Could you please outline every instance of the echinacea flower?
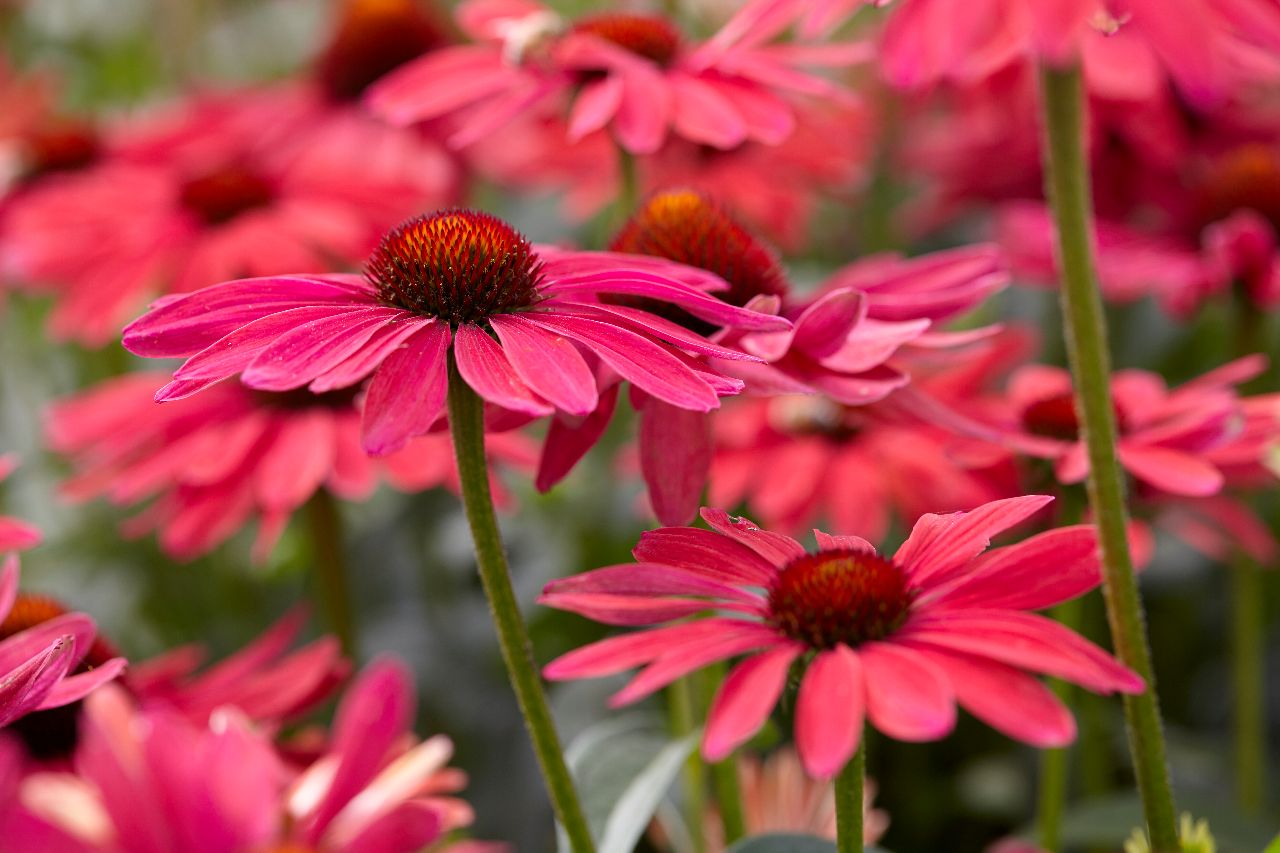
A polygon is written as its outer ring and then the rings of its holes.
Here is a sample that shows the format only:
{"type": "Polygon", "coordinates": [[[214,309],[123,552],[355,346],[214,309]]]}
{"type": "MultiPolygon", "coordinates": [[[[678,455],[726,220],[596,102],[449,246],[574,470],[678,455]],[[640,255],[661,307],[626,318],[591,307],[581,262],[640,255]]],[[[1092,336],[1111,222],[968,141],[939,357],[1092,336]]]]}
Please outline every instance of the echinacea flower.
{"type": "MultiPolygon", "coordinates": [[[[1143,485],[1171,495],[1204,496],[1220,492],[1225,477],[1208,453],[1227,442],[1242,425],[1243,413],[1235,386],[1259,374],[1266,366],[1266,358],[1258,354],[1234,361],[1171,390],[1157,374],[1139,370],[1117,371],[1110,382],[1117,429],[1117,456],[1124,469],[1143,485]]],[[[1070,373],[1061,368],[1031,364],[1014,372],[1008,386],[1010,429],[1008,445],[1022,452],[1052,460],[1058,480],[1069,484],[1084,481],[1090,466],[1080,430],[1070,373]]]]}
{"type": "Polygon", "coordinates": [[[601,304],[604,294],[643,295],[684,309],[712,324],[758,329],[786,329],[787,320],[721,302],[706,292],[724,283],[707,274],[661,260],[535,247],[507,223],[485,213],[451,209],[409,220],[387,233],[368,260],[364,278],[350,275],[294,276],[233,281],[159,303],[124,331],[125,348],[142,356],[187,358],[157,400],[182,399],[239,372],[246,386],[276,393],[304,387],[317,394],[349,388],[372,375],[363,406],[363,446],[376,456],[393,452],[432,427],[443,411],[449,381],[464,381],[490,404],[530,417],[557,411],[586,416],[598,406],[598,369],[608,369],[670,405],[697,411],[716,409],[721,394],[734,393],[742,387],[694,362],[688,352],[743,357],[643,310],[601,304]],[[450,380],[450,362],[456,363],[457,376],[450,380]]]}
{"type": "MultiPolygon", "coordinates": [[[[396,453],[379,460],[370,459],[361,449],[358,385],[323,393],[254,391],[234,382],[222,382],[198,395],[159,407],[153,397],[166,380],[163,373],[138,373],[115,378],[53,405],[46,422],[49,446],[70,458],[73,474],[61,491],[73,501],[104,495],[117,505],[146,507],[124,525],[126,532],[136,536],[156,529],[163,550],[179,559],[190,559],[210,551],[255,518],[259,525],[253,554],[260,562],[269,554],[292,515],[321,489],[343,500],[366,500],[382,476],[403,491],[415,491],[441,486],[457,489],[452,449],[446,432],[417,437],[396,453]]],[[[535,453],[519,433],[493,433],[486,447],[493,462],[531,469],[535,453]]],[[[508,498],[495,476],[494,485],[500,499],[508,498]]]]}
{"type": "MultiPolygon", "coordinates": [[[[5,552],[26,549],[37,545],[41,540],[41,532],[34,526],[16,518],[0,515],[0,555],[5,552]]],[[[0,455],[0,485],[4,482],[17,466],[18,462],[17,456],[13,454],[0,455]]]]}
{"type": "Polygon", "coordinates": [[[42,182],[8,205],[0,238],[0,270],[35,291],[55,293],[57,301],[50,323],[55,335],[93,345],[105,344],[154,293],[184,292],[236,277],[332,268],[335,263],[356,263],[369,251],[382,231],[421,208],[449,203],[457,181],[436,179],[433,161],[423,158],[420,173],[404,167],[403,158],[415,154],[413,146],[379,144],[372,120],[351,121],[302,150],[297,139],[317,133],[315,112],[298,108],[295,95],[270,88],[194,97],[130,129],[129,141],[87,168],[42,182]]]}
{"type": "MultiPolygon", "coordinates": [[[[649,307],[694,332],[712,334],[721,346],[756,358],[728,360],[707,352],[706,361],[713,370],[743,380],[748,395],[815,394],[855,407],[876,401],[909,383],[909,374],[889,361],[907,344],[945,346],[956,339],[931,331],[933,326],[971,307],[1007,282],[997,253],[985,246],[905,260],[893,256],[874,256],[839,270],[815,296],[797,296],[775,252],[735,219],[722,203],[691,189],[671,189],[651,195],[613,238],[613,251],[653,256],[703,269],[730,283],[722,298],[733,305],[774,308],[793,325],[788,330],[716,329],[714,324],[685,312],[649,307]]],[[[711,419],[642,394],[632,396],[640,415],[640,461],[653,511],[664,524],[682,524],[694,517],[706,480],[711,457],[711,419]]],[[[597,439],[610,414],[603,405],[600,417],[578,424],[554,423],[547,440],[537,482],[540,489],[550,488],[597,439]]]]}
{"type": "Polygon", "coordinates": [[[48,599],[18,593],[19,567],[17,556],[9,555],[0,566],[0,727],[9,726],[33,714],[61,708],[77,701],[120,674],[125,665],[124,659],[114,655],[104,645],[95,643],[96,626],[91,618],[83,613],[67,611],[48,599]]]}
{"type": "Polygon", "coordinates": [[[804,667],[795,708],[795,744],[808,774],[830,779],[845,765],[860,744],[865,719],[889,737],[910,741],[938,740],[954,727],[956,703],[1004,734],[1038,747],[1059,747],[1075,736],[1074,718],[1051,691],[1028,673],[1044,673],[1101,693],[1143,691],[1143,680],[1095,646],[1053,620],[1031,613],[1083,594],[1100,584],[1096,532],[1089,526],[1062,527],[984,554],[993,538],[1052,502],[1049,496],[1028,496],[989,503],[972,511],[922,517],[893,557],[881,555],[862,538],[817,533],[819,550],[807,553],[801,543],[715,509],[702,510],[710,529],[664,528],[644,534],[634,553],[637,563],[604,568],[549,583],[540,602],[614,625],[660,625],[574,650],[547,665],[543,674],[554,680],[603,676],[643,667],[610,701],[614,706],[632,703],[704,665],[745,655],[724,680],[709,711],[702,748],[709,761],[723,760],[763,725],[784,691],[794,664],[804,667]]]}
{"type": "Polygon", "coordinates": [[[412,853],[472,821],[470,806],[452,795],[465,784],[465,774],[446,766],[452,752],[452,742],[440,735],[418,743],[409,728],[414,697],[406,671],[395,661],[384,660],[371,664],[347,691],[334,718],[332,746],[311,766],[294,778],[268,739],[232,705],[216,710],[207,724],[197,724],[166,709],[136,707],[122,690],[113,687],[95,694],[86,704],[83,741],[75,760],[76,774],[40,772],[22,778],[13,804],[20,809],[24,830],[57,839],[65,850],[122,853],[175,853],[304,849],[318,853],[412,853]]]}
{"type": "Polygon", "coordinates": [[[620,12],[603,13],[566,22],[534,0],[472,0],[459,6],[459,26],[479,43],[441,49],[390,74],[369,91],[372,110],[395,123],[403,124],[452,116],[460,126],[450,142],[461,148],[552,102],[569,101],[567,131],[571,142],[608,126],[624,150],[640,155],[660,150],[670,132],[695,143],[728,150],[751,140],[775,145],[790,136],[796,121],[790,99],[799,96],[846,99],[846,91],[831,81],[806,71],[806,67],[845,67],[869,58],[866,44],[773,43],[804,13],[805,3],[794,0],[751,0],[707,42],[691,43],[667,17],[620,12]]]}

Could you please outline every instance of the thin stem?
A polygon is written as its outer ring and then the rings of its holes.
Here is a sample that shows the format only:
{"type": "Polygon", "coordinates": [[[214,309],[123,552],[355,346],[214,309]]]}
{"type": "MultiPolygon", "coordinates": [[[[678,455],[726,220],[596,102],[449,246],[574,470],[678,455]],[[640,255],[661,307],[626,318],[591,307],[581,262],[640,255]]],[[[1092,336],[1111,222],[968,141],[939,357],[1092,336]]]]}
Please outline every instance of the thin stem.
{"type": "MultiPolygon", "coordinates": [[[[705,853],[707,847],[704,820],[706,809],[706,769],[700,751],[695,750],[686,761],[684,770],[685,792],[685,817],[695,853],[705,853]]],[[[683,738],[695,730],[697,714],[694,704],[694,696],[689,676],[675,680],[668,689],[669,711],[672,733],[677,738],[683,738]]]]}
{"type": "Polygon", "coordinates": [[[865,736],[854,755],[835,779],[835,796],[837,827],[837,853],[864,853],[864,826],[865,736]]]}
{"type": "MultiPolygon", "coordinates": [[[[1037,820],[1041,847],[1050,853],[1056,853],[1060,850],[1062,823],[1069,789],[1071,749],[1067,748],[1046,749],[1041,756],[1037,812],[1037,820]]],[[[1077,598],[1059,605],[1051,610],[1051,616],[1061,624],[1074,630],[1079,628],[1082,610],[1082,599],[1077,598]]],[[[1055,693],[1069,708],[1072,704],[1074,691],[1068,683],[1054,679],[1051,686],[1055,693]]]]}
{"type": "Polygon", "coordinates": [[[566,763],[544,691],[533,659],[530,641],[513,588],[490,491],[485,446],[482,400],[459,375],[450,353],[448,410],[464,507],[473,538],[479,573],[490,607],[503,658],[557,816],[575,853],[591,853],[595,847],[574,784],[566,763]]]}
{"type": "Polygon", "coordinates": [[[1264,641],[1264,593],[1261,570],[1246,556],[1241,554],[1231,568],[1231,664],[1233,691],[1233,711],[1232,716],[1235,759],[1235,785],[1238,802],[1247,814],[1260,815],[1264,801],[1266,741],[1264,704],[1266,679],[1263,657],[1264,641]]]}
{"type": "Polygon", "coordinates": [[[321,488],[312,496],[305,509],[311,543],[314,572],[313,583],[319,606],[325,615],[327,624],[338,637],[344,654],[353,660],[358,652],[358,641],[349,584],[342,520],[337,503],[328,491],[321,488]]]}
{"type": "Polygon", "coordinates": [[[1147,691],[1124,699],[1130,749],[1154,853],[1177,853],[1179,846],[1176,812],[1168,770],[1164,737],[1143,612],[1128,546],[1124,483],[1116,452],[1116,429],[1110,390],[1110,359],[1106,328],[1092,250],[1090,185],[1085,147],[1083,82],[1079,66],[1063,69],[1044,67],[1041,71],[1041,106],[1046,130],[1045,155],[1047,190],[1057,227],[1062,282],[1061,293],[1068,353],[1090,466],[1088,492],[1100,541],[1104,575],[1103,590],[1113,642],[1118,657],[1146,681],[1147,691]]]}
{"type": "MultiPolygon", "coordinates": [[[[724,846],[729,846],[746,836],[746,826],[736,752],[721,761],[710,765],[715,796],[722,827],[724,846]]],[[[722,662],[709,667],[701,673],[704,707],[711,707],[718,688],[727,675],[727,665],[722,662]]]]}

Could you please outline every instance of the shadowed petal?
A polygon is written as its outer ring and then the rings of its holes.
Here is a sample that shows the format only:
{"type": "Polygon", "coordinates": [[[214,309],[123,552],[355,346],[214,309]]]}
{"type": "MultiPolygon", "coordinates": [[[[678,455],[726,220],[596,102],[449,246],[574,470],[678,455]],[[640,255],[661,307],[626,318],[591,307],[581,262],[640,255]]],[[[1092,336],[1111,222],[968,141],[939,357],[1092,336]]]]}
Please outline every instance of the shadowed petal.
{"type": "Polygon", "coordinates": [[[796,705],[795,742],[806,772],[818,779],[833,778],[853,756],[861,740],[863,726],[866,688],[862,665],[858,654],[841,643],[833,649],[822,652],[810,663],[800,687],[796,705]]]}
{"type": "Polygon", "coordinates": [[[447,324],[437,322],[423,326],[408,339],[403,348],[395,351],[382,363],[369,386],[364,409],[362,429],[364,447],[372,456],[385,455],[403,447],[412,437],[426,432],[440,415],[445,403],[448,377],[447,360],[450,333],[447,324]]]}
{"type": "Polygon", "coordinates": [[[491,318],[491,324],[501,342],[504,351],[519,378],[535,392],[557,407],[572,414],[583,415],[590,413],[597,406],[598,396],[595,378],[582,356],[568,339],[516,315],[498,315],[491,318]]]}
{"type": "Polygon", "coordinates": [[[709,711],[703,743],[703,754],[710,761],[721,761],[755,734],[768,718],[785,685],[791,664],[803,651],[803,645],[796,643],[779,647],[746,659],[732,670],[721,685],[709,711]]]}
{"type": "Polygon", "coordinates": [[[875,727],[892,738],[905,741],[927,741],[942,737],[954,727],[956,715],[953,690],[944,673],[925,657],[909,649],[889,643],[874,642],[859,647],[858,654],[862,662],[867,686],[867,714],[875,727]]]}

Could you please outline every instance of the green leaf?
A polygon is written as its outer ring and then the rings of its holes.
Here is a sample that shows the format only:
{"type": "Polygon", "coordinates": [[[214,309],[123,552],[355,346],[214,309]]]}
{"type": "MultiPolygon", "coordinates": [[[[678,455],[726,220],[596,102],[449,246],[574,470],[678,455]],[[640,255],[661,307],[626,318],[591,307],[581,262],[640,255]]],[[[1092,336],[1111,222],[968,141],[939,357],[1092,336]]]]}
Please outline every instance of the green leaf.
{"type": "MultiPolygon", "coordinates": [[[[645,715],[610,720],[585,729],[566,749],[566,760],[575,779],[594,836],[599,840],[598,853],[630,853],[634,849],[688,757],[695,749],[701,734],[700,730],[673,742],[655,718],[645,715]]],[[[560,845],[562,850],[569,849],[562,835],[560,845]]]]}
{"type": "Polygon", "coordinates": [[[1280,853],[1280,835],[1277,835],[1264,850],[1263,853],[1280,853]]]}

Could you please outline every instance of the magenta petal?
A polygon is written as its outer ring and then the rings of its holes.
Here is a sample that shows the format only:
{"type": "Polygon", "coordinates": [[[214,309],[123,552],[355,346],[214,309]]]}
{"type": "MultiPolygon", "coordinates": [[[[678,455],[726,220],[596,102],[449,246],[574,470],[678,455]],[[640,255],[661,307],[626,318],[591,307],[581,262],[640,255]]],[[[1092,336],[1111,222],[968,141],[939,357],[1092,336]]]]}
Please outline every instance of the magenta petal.
{"type": "Polygon", "coordinates": [[[795,540],[783,535],[764,530],[745,517],[731,517],[723,510],[711,508],[703,508],[700,515],[712,528],[755,551],[775,566],[780,567],[792,560],[805,555],[805,549],[795,540]]]}
{"type": "Polygon", "coordinates": [[[506,355],[520,379],[535,392],[557,407],[572,414],[586,415],[596,407],[598,399],[595,377],[574,345],[565,337],[554,333],[517,315],[498,315],[491,318],[491,325],[497,334],[506,355]]]}
{"type": "Polygon", "coordinates": [[[19,561],[15,554],[8,554],[0,565],[0,621],[7,617],[16,599],[20,574],[19,561]]]}
{"type": "Polygon", "coordinates": [[[714,532],[697,528],[673,527],[644,532],[632,553],[637,560],[680,567],[713,578],[732,583],[766,587],[776,576],[778,567],[750,547],[714,532]]]}
{"type": "Polygon", "coordinates": [[[610,638],[587,645],[565,654],[548,664],[543,670],[544,677],[550,680],[561,680],[609,675],[652,661],[666,654],[702,644],[712,638],[736,631],[742,626],[753,624],[726,618],[713,618],[671,625],[610,638]]]}
{"type": "Polygon", "coordinates": [[[670,405],[655,399],[649,399],[642,405],[639,438],[641,468],[648,488],[649,499],[655,514],[661,523],[672,526],[690,523],[695,518],[709,475],[712,452],[711,415],[670,405]]]}
{"type": "Polygon", "coordinates": [[[621,79],[615,76],[607,76],[601,79],[586,83],[575,98],[569,121],[568,132],[569,141],[578,141],[592,133],[606,127],[616,114],[622,99],[623,87],[621,79]]]}
{"type": "Polygon", "coordinates": [[[773,629],[755,622],[739,621],[732,631],[722,631],[696,645],[670,651],[648,665],[621,690],[609,698],[610,707],[618,707],[639,700],[685,675],[714,662],[759,649],[776,645],[780,640],[779,634],[773,629]]]}
{"type": "Polygon", "coordinates": [[[822,779],[833,778],[852,757],[859,745],[862,734],[866,688],[863,670],[858,654],[840,643],[835,648],[819,653],[809,665],[800,687],[797,699],[795,726],[795,743],[805,769],[812,776],[822,779]]]}
{"type": "Polygon", "coordinates": [[[648,597],[675,595],[750,601],[754,597],[733,586],[676,567],[642,562],[608,566],[549,582],[544,589],[543,597],[552,594],[564,596],[580,593],[607,593],[648,597]]]}
{"type": "Polygon", "coordinates": [[[840,536],[828,534],[815,528],[815,538],[821,550],[846,550],[861,551],[873,554],[877,553],[875,547],[865,539],[861,537],[849,535],[840,536]]]}
{"type": "Polygon", "coordinates": [[[850,334],[866,315],[867,308],[864,296],[860,291],[842,288],[828,292],[806,308],[796,321],[792,346],[813,358],[820,359],[835,353],[844,345],[850,334]]]}
{"type": "Polygon", "coordinates": [[[994,609],[1037,610],[1072,599],[1098,586],[1101,580],[1097,535],[1093,526],[1079,525],[1047,531],[1015,545],[998,549],[974,562],[972,571],[958,578],[932,600],[933,604],[951,607],[977,607],[994,609]]]}
{"type": "Polygon", "coordinates": [[[77,701],[102,685],[118,677],[125,670],[126,662],[124,658],[119,657],[109,660],[89,671],[66,677],[59,681],[48,693],[39,705],[39,709],[55,708],[77,701]]]}
{"type": "Polygon", "coordinates": [[[722,95],[716,86],[690,75],[676,73],[669,75],[672,92],[673,122],[678,134],[691,141],[722,149],[734,148],[746,140],[748,129],[746,123],[732,101],[722,95]]]}
{"type": "Polygon", "coordinates": [[[867,713],[872,724],[883,733],[899,740],[916,742],[938,739],[954,728],[956,716],[954,694],[945,674],[924,656],[910,649],[889,643],[873,642],[859,647],[858,654],[862,662],[867,686],[867,713]]]}
{"type": "Polygon", "coordinates": [[[1032,495],[990,502],[967,512],[958,512],[944,515],[926,514],[917,521],[908,538],[895,554],[895,562],[906,572],[914,585],[927,588],[931,578],[942,576],[972,559],[988,547],[992,537],[1026,519],[1052,501],[1050,496],[1032,495]]]}
{"type": "Polygon", "coordinates": [[[440,838],[445,829],[444,814],[435,804],[422,800],[407,800],[370,816],[367,823],[360,825],[350,838],[326,839],[326,846],[334,844],[334,853],[402,853],[407,850],[421,850],[440,838]]]}
{"type": "Polygon", "coordinates": [[[600,439],[612,418],[616,405],[620,386],[615,384],[601,394],[596,409],[575,425],[568,424],[561,416],[552,419],[546,435],[534,486],[541,492],[547,491],[563,479],[581,459],[600,439]]]}
{"type": "Polygon", "coordinates": [[[714,343],[675,323],[644,310],[621,305],[600,304],[596,305],[582,305],[570,303],[557,304],[557,313],[563,316],[570,314],[618,324],[619,319],[625,327],[675,345],[685,351],[733,361],[758,361],[757,357],[740,351],[734,348],[714,343]]]}
{"type": "Polygon", "coordinates": [[[370,383],[365,403],[362,430],[364,448],[372,455],[385,455],[401,448],[414,436],[426,433],[441,413],[447,396],[448,366],[447,356],[450,334],[447,324],[436,322],[424,326],[408,339],[405,345],[384,360],[370,383]]]}
{"type": "Polygon", "coordinates": [[[748,658],[734,668],[721,685],[709,710],[703,743],[703,754],[710,762],[723,760],[755,734],[768,718],[785,685],[791,664],[805,649],[800,643],[779,647],[748,658]]]}
{"type": "Polygon", "coordinates": [[[470,324],[461,324],[457,329],[454,342],[455,357],[460,375],[484,400],[504,408],[537,416],[550,415],[555,409],[538,398],[519,377],[499,345],[487,334],[478,327],[470,324]]]}
{"type": "Polygon", "coordinates": [[[36,709],[48,694],[74,664],[74,640],[69,636],[61,636],[15,668],[0,670],[3,674],[0,678],[0,727],[7,725],[22,716],[36,709]]]}
{"type": "Polygon", "coordinates": [[[692,370],[661,346],[641,335],[618,326],[581,317],[549,314],[528,315],[531,322],[555,334],[561,334],[584,345],[620,375],[648,393],[675,406],[698,411],[708,411],[720,406],[716,392],[692,370]]]}
{"type": "Polygon", "coordinates": [[[303,386],[340,364],[361,349],[379,329],[406,314],[400,309],[378,306],[310,321],[281,335],[260,351],[242,374],[242,380],[247,386],[270,391],[285,391],[303,386]]]}
{"type": "Polygon", "coordinates": [[[377,328],[361,348],[313,380],[308,387],[315,393],[323,393],[336,389],[349,387],[361,381],[376,369],[384,359],[397,349],[419,329],[434,322],[433,319],[422,318],[391,323],[377,328]]]}
{"type": "Polygon", "coordinates": [[[39,529],[34,526],[13,518],[0,517],[0,551],[24,550],[39,544],[42,539],[42,535],[39,529]]]}
{"type": "Polygon", "coordinates": [[[1158,489],[1172,494],[1192,496],[1205,496],[1214,494],[1221,490],[1224,483],[1224,476],[1212,463],[1186,452],[1160,447],[1138,445],[1128,442],[1122,442],[1118,449],[1120,460],[1124,467],[1138,479],[1158,489]]]}
{"type": "Polygon", "coordinates": [[[1066,707],[1046,686],[1034,678],[1006,665],[965,655],[932,651],[922,652],[945,672],[954,690],[958,703],[979,719],[1010,737],[1042,749],[1062,747],[1072,742],[1076,734],[1075,721],[1066,707]]]}
{"type": "Polygon", "coordinates": [[[47,649],[60,638],[67,636],[72,638],[73,665],[79,662],[88,652],[92,644],[96,631],[95,622],[84,613],[72,612],[63,614],[23,630],[0,641],[0,673],[10,670],[47,649]]]}
{"type": "Polygon", "coordinates": [[[594,297],[598,292],[647,296],[679,306],[695,316],[715,325],[758,331],[787,330],[792,325],[785,318],[731,305],[715,298],[694,287],[663,275],[637,270],[625,270],[596,272],[548,282],[545,288],[547,292],[562,295],[571,301],[578,294],[594,297]]]}

